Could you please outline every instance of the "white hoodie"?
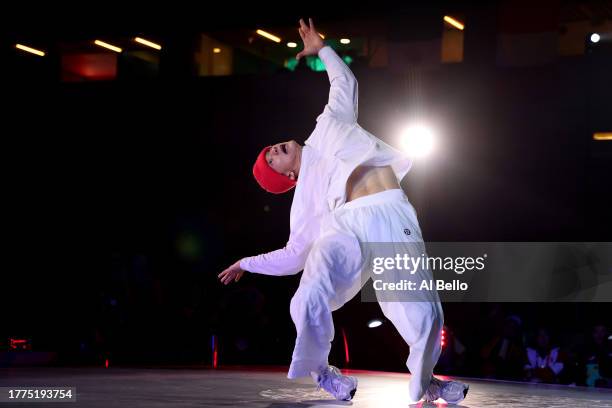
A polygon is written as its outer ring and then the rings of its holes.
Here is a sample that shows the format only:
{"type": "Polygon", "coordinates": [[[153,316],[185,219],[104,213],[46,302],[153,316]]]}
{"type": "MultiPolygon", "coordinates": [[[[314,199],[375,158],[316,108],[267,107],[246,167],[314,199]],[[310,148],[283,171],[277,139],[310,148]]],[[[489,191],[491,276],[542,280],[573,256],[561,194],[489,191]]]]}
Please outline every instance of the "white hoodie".
{"type": "Polygon", "coordinates": [[[358,108],[358,84],[352,72],[330,46],[326,46],[317,53],[325,65],[329,77],[330,87],[329,99],[322,114],[318,115],[316,127],[307,140],[302,150],[301,164],[290,213],[290,236],[285,248],[255,256],[243,258],[240,262],[240,267],[247,271],[269,275],[289,275],[298,273],[303,269],[312,245],[324,230],[328,217],[333,215],[333,211],[343,205],[346,199],[346,183],[353,170],[360,165],[377,166],[391,166],[399,183],[411,168],[411,160],[402,153],[388,145],[359,126],[357,122],[358,108]]]}

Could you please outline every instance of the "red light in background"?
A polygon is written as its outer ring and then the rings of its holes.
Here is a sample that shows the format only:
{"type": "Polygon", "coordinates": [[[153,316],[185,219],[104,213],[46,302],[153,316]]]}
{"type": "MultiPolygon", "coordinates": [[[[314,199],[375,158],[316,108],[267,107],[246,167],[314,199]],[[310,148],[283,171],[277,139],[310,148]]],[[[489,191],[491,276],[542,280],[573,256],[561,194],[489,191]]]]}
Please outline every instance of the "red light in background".
{"type": "Polygon", "coordinates": [[[212,358],[213,368],[217,369],[218,365],[218,343],[216,335],[212,335],[212,358]]]}
{"type": "Polygon", "coordinates": [[[99,53],[91,54],[73,54],[63,55],[61,60],[62,68],[62,80],[70,82],[88,80],[111,80],[116,79],[117,73],[117,55],[110,53],[99,53]]]}
{"type": "Polygon", "coordinates": [[[105,359],[105,368],[109,368],[109,360],[107,359],[105,359]]]}
{"type": "Polygon", "coordinates": [[[345,351],[345,361],[346,365],[348,365],[350,361],[349,357],[349,353],[347,337],[344,329],[343,327],[342,332],[344,345],[345,351]]]}
{"type": "Polygon", "coordinates": [[[23,339],[9,338],[9,349],[10,351],[14,351],[21,350],[21,351],[28,350],[32,350],[32,346],[31,341],[30,339],[23,339]]]}
{"type": "Polygon", "coordinates": [[[445,340],[445,335],[446,331],[444,327],[441,332],[441,346],[443,349],[446,343],[445,340]]]}

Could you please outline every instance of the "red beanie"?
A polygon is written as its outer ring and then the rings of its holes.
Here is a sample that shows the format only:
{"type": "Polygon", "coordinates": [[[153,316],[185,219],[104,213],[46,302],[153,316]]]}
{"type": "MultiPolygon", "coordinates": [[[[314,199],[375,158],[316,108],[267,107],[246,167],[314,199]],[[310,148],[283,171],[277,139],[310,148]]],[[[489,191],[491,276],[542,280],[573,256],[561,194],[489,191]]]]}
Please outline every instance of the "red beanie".
{"type": "Polygon", "coordinates": [[[288,177],[275,171],[270,166],[266,159],[266,153],[270,150],[272,146],[266,146],[258,156],[253,168],[253,175],[260,186],[265,190],[271,193],[280,194],[288,191],[295,186],[296,182],[288,177]]]}

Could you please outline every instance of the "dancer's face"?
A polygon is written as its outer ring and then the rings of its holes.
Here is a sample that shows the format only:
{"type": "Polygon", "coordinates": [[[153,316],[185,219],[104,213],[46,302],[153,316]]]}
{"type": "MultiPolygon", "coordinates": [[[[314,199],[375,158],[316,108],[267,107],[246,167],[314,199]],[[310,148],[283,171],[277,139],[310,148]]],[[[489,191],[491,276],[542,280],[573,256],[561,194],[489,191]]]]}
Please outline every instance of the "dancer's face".
{"type": "Polygon", "coordinates": [[[298,143],[293,140],[284,142],[273,145],[270,150],[266,154],[266,159],[269,164],[275,171],[288,177],[293,180],[297,179],[298,174],[302,148],[298,143]]]}

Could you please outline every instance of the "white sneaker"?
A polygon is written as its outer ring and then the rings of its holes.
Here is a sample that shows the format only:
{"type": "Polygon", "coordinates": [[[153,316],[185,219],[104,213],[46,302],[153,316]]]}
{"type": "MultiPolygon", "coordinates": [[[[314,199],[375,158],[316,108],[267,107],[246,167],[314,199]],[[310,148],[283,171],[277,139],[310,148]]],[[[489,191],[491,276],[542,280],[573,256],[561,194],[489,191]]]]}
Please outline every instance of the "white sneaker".
{"type": "Polygon", "coordinates": [[[469,389],[469,385],[456,381],[446,381],[440,380],[432,376],[431,382],[423,397],[426,402],[432,402],[440,398],[441,398],[449,404],[456,404],[462,401],[466,396],[469,389]]]}
{"type": "Polygon", "coordinates": [[[352,399],[356,391],[358,382],[356,377],[342,375],[339,369],[333,366],[328,366],[323,368],[317,373],[311,371],[311,376],[318,386],[318,389],[322,388],[334,396],[338,400],[348,401],[352,399]]]}

